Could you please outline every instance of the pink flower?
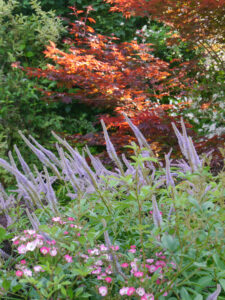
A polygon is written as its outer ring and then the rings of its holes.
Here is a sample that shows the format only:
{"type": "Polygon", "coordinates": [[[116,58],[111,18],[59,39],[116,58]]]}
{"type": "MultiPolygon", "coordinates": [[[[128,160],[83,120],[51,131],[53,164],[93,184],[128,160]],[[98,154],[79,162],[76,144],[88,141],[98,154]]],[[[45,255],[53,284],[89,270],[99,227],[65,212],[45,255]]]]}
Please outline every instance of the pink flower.
{"type": "Polygon", "coordinates": [[[76,220],[72,217],[71,217],[66,218],[70,221],[73,221],[76,220]]]}
{"type": "Polygon", "coordinates": [[[49,252],[51,256],[56,256],[57,254],[57,249],[55,248],[50,249],[50,252],[49,252]]]}
{"type": "Polygon", "coordinates": [[[52,218],[52,221],[56,222],[60,222],[61,220],[61,218],[59,217],[56,217],[52,218]]]}
{"type": "Polygon", "coordinates": [[[128,287],[122,287],[124,288],[120,289],[119,293],[121,296],[126,295],[127,295],[128,287]]]}
{"type": "Polygon", "coordinates": [[[32,271],[28,269],[24,269],[23,272],[24,270],[24,275],[28,277],[31,277],[32,275],[32,271]]]}
{"type": "Polygon", "coordinates": [[[131,245],[130,247],[131,249],[135,249],[136,247],[136,245],[131,245]]]}
{"type": "Polygon", "coordinates": [[[34,266],[34,272],[37,272],[44,271],[42,267],[38,265],[36,266],[34,266]]]}
{"type": "Polygon", "coordinates": [[[67,235],[69,232],[68,231],[64,231],[64,235],[67,235]]]}
{"type": "Polygon", "coordinates": [[[119,250],[119,246],[117,245],[113,246],[111,246],[111,249],[115,251],[118,251],[119,250]]]}
{"type": "Polygon", "coordinates": [[[72,256],[71,256],[67,254],[64,256],[64,257],[67,262],[70,263],[73,261],[72,256]]]}
{"type": "Polygon", "coordinates": [[[144,288],[138,287],[140,288],[136,289],[136,293],[140,296],[144,296],[145,295],[145,291],[144,288]]]}
{"type": "Polygon", "coordinates": [[[22,260],[19,262],[23,265],[26,264],[26,260],[22,260]]]}
{"type": "Polygon", "coordinates": [[[34,251],[36,247],[36,242],[34,241],[32,242],[28,242],[26,246],[26,250],[29,251],[34,251]]]}
{"type": "Polygon", "coordinates": [[[152,265],[148,268],[150,273],[154,273],[157,269],[158,268],[153,265],[152,265]]]}
{"type": "Polygon", "coordinates": [[[152,263],[154,262],[154,259],[146,259],[146,262],[151,264],[152,263]]]}
{"type": "Polygon", "coordinates": [[[14,246],[15,245],[18,245],[19,244],[19,240],[17,240],[13,241],[14,246]]]}
{"type": "Polygon", "coordinates": [[[40,238],[36,237],[38,238],[34,240],[34,241],[36,245],[36,247],[40,248],[43,244],[43,242],[40,238]]]}
{"type": "Polygon", "coordinates": [[[19,270],[16,271],[16,276],[19,277],[23,276],[23,271],[19,270]]]}
{"type": "Polygon", "coordinates": [[[21,254],[25,254],[27,250],[26,251],[26,246],[23,244],[19,246],[18,249],[18,253],[21,254]]]}
{"type": "Polygon", "coordinates": [[[105,280],[107,283],[111,283],[112,282],[112,278],[110,277],[106,277],[105,280]]]}
{"type": "Polygon", "coordinates": [[[41,247],[40,250],[40,251],[43,255],[47,255],[45,254],[49,253],[49,248],[45,247],[41,247]]]}
{"type": "Polygon", "coordinates": [[[97,275],[101,273],[101,267],[98,267],[98,268],[92,271],[91,273],[93,274],[97,274],[97,275]]]}
{"type": "Polygon", "coordinates": [[[143,277],[144,274],[142,273],[144,272],[138,271],[134,273],[134,276],[138,278],[143,277]]]}
{"type": "Polygon", "coordinates": [[[127,291],[127,295],[130,296],[135,292],[135,288],[133,287],[129,287],[127,291]]]}
{"type": "Polygon", "coordinates": [[[103,251],[107,251],[109,249],[103,244],[100,245],[100,250],[103,251]]]}
{"type": "Polygon", "coordinates": [[[99,288],[99,294],[102,296],[106,296],[108,291],[107,288],[108,287],[102,286],[100,287],[99,288]]]}
{"type": "Polygon", "coordinates": [[[130,265],[127,263],[122,263],[121,266],[122,268],[126,268],[130,265]]]}
{"type": "Polygon", "coordinates": [[[132,253],[136,253],[136,249],[129,249],[128,252],[132,253]]]}

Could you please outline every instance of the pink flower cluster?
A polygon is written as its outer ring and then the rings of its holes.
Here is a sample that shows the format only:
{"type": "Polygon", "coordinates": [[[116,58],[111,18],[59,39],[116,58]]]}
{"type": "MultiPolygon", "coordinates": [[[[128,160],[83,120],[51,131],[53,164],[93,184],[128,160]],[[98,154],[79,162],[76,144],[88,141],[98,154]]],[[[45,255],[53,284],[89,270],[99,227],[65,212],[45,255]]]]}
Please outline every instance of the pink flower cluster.
{"type": "Polygon", "coordinates": [[[144,300],[154,300],[154,296],[155,295],[146,293],[144,288],[140,287],[139,286],[136,290],[134,287],[124,287],[120,289],[119,294],[122,296],[126,296],[124,295],[129,296],[136,295],[142,297],[139,299],[144,300]]]}
{"type": "Polygon", "coordinates": [[[57,255],[57,248],[53,246],[56,244],[56,240],[46,241],[43,236],[39,234],[34,230],[24,230],[24,234],[20,236],[17,236],[12,239],[13,243],[13,244],[17,246],[17,250],[19,254],[25,254],[28,252],[32,252],[36,250],[37,249],[39,249],[42,254],[45,255],[49,253],[52,257],[57,255]]]}
{"type": "MultiPolygon", "coordinates": [[[[154,295],[150,292],[146,292],[142,285],[148,286],[148,280],[150,280],[153,273],[157,272],[158,278],[155,283],[159,285],[164,284],[168,281],[164,277],[165,271],[169,268],[176,268],[176,265],[172,262],[168,262],[165,255],[161,252],[155,253],[155,257],[146,259],[145,263],[143,263],[143,258],[141,254],[130,262],[122,262],[120,265],[124,273],[128,279],[127,284],[129,281],[129,277],[134,282],[132,278],[136,278],[136,283],[138,287],[136,288],[133,286],[126,286],[122,287],[119,291],[120,296],[139,296],[141,300],[154,300],[154,295]]],[[[88,255],[83,254],[79,255],[86,261],[91,257],[96,259],[94,263],[91,268],[91,274],[96,276],[98,280],[100,280],[108,284],[111,284],[113,280],[113,272],[110,257],[110,252],[104,244],[97,246],[93,249],[88,249],[88,255]]],[[[104,285],[99,287],[99,294],[104,297],[108,294],[108,287],[104,285]]],[[[132,253],[136,253],[138,252],[135,245],[132,245],[128,251],[132,253]]],[[[120,248],[112,245],[112,249],[116,251],[120,248]]],[[[122,257],[117,253],[117,259],[122,257]]],[[[163,296],[167,296],[167,293],[164,293],[163,296]]]]}

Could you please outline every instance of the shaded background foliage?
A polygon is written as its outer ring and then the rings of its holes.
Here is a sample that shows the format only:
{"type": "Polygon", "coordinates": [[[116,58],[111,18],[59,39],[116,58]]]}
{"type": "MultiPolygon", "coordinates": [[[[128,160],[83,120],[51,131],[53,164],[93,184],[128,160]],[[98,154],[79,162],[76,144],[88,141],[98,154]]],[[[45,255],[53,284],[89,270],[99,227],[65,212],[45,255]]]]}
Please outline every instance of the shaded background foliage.
{"type": "MultiPolygon", "coordinates": [[[[67,137],[73,144],[78,141],[82,143],[88,142],[102,151],[104,145],[101,134],[95,133],[100,129],[98,121],[100,116],[104,117],[112,134],[118,149],[129,140],[133,139],[119,121],[119,118],[115,119],[116,115],[111,109],[88,106],[74,101],[67,103],[53,101],[49,98],[43,99],[40,90],[49,91],[60,90],[55,81],[39,80],[29,78],[19,70],[12,69],[11,63],[18,61],[24,67],[30,66],[43,67],[51,61],[44,56],[43,52],[50,39],[55,42],[59,48],[67,51],[68,45],[62,42],[69,37],[69,23],[75,21],[75,17],[69,7],[76,5],[77,9],[85,11],[88,5],[92,5],[93,9],[90,16],[97,22],[91,24],[97,33],[119,37],[114,43],[127,42],[134,38],[139,42],[152,43],[154,56],[169,62],[173,59],[179,59],[174,65],[183,62],[194,62],[201,56],[200,66],[206,65],[208,69],[206,77],[204,69],[200,72],[192,68],[188,71],[187,76],[198,80],[195,86],[190,86],[191,93],[178,97],[175,91],[161,99],[158,104],[174,104],[174,108],[167,106],[161,106],[161,113],[149,112],[141,112],[140,118],[134,115],[133,120],[149,137],[149,141],[159,137],[156,131],[160,132],[160,142],[155,141],[158,148],[160,143],[164,142],[163,150],[171,146],[170,131],[169,120],[182,114],[193,127],[193,135],[197,136],[194,132],[202,135],[202,139],[210,138],[210,143],[216,146],[224,140],[223,130],[224,106],[224,71],[202,54],[204,50],[190,48],[189,42],[182,40],[175,44],[170,42],[172,37],[177,39],[170,27],[158,21],[141,16],[133,16],[128,19],[124,18],[121,12],[109,13],[110,5],[101,0],[89,1],[69,1],[62,0],[56,1],[42,0],[40,6],[36,0],[8,1],[0,0],[1,13],[0,18],[1,25],[0,32],[0,58],[1,66],[0,85],[1,97],[0,102],[1,156],[5,156],[7,152],[13,150],[13,144],[20,144],[26,157],[26,148],[22,145],[17,132],[18,128],[35,136],[41,142],[50,146],[52,142],[50,134],[51,129],[67,137]],[[191,97],[193,105],[186,105],[181,109],[179,103],[188,101],[191,97]],[[199,109],[204,106],[208,109],[199,109]],[[215,134],[222,137],[218,139],[215,134]]],[[[199,147],[199,151],[206,151],[202,140],[199,147]]],[[[5,174],[0,179],[7,181],[5,174]]],[[[65,87],[61,87],[62,91],[69,91],[65,87]]],[[[35,161],[34,157],[29,156],[31,161],[35,161]]]]}

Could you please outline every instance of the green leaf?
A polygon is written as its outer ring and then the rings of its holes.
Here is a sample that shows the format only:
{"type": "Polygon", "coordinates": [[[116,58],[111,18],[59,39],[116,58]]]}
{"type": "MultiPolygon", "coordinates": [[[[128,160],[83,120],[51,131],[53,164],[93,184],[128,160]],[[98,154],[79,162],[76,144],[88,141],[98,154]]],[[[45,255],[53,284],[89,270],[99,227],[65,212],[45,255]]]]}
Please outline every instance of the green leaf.
{"type": "Polygon", "coordinates": [[[211,276],[207,276],[203,277],[198,280],[198,284],[203,288],[207,287],[208,286],[212,283],[213,279],[211,276]]]}
{"type": "Polygon", "coordinates": [[[67,293],[65,288],[63,287],[61,287],[61,293],[65,296],[67,296],[67,293]]]}
{"type": "Polygon", "coordinates": [[[165,235],[167,234],[163,235],[162,239],[162,243],[164,247],[172,252],[174,252],[179,247],[179,243],[178,239],[177,239],[170,235],[165,235]]]}
{"type": "Polygon", "coordinates": [[[2,284],[3,289],[7,291],[9,289],[10,285],[10,281],[5,279],[2,284]]]}
{"type": "Polygon", "coordinates": [[[187,290],[183,287],[180,292],[181,298],[183,300],[191,300],[191,298],[187,290]]]}
{"type": "Polygon", "coordinates": [[[203,296],[199,294],[193,299],[196,300],[203,300],[203,296]]]}
{"type": "Polygon", "coordinates": [[[0,227],[0,242],[4,240],[6,236],[6,230],[4,228],[0,227]]]}
{"type": "Polygon", "coordinates": [[[225,279],[220,279],[219,282],[221,285],[224,291],[225,291],[225,279]]]}
{"type": "Polygon", "coordinates": [[[27,51],[29,52],[26,52],[25,56],[27,57],[31,57],[35,55],[36,54],[31,51],[27,51]]]}

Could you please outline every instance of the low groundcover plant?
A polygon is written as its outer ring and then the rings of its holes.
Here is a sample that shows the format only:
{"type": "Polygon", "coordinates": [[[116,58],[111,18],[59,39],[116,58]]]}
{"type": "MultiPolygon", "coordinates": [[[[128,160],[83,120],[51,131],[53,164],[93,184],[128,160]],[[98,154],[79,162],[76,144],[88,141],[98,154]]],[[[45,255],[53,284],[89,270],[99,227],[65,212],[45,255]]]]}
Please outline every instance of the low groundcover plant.
{"type": "Polygon", "coordinates": [[[114,170],[106,169],[99,159],[91,155],[87,147],[81,154],[64,140],[54,134],[58,142],[56,146],[58,156],[44,148],[33,137],[27,138],[21,134],[24,141],[37,156],[43,165],[43,171],[33,165],[33,170],[28,166],[17,147],[15,149],[21,165],[18,169],[10,152],[8,162],[0,158],[0,165],[16,177],[17,188],[8,194],[1,185],[0,196],[0,208],[5,221],[4,226],[0,228],[2,236],[0,240],[10,243],[10,251],[0,247],[0,294],[2,299],[153,299],[195,299],[222,300],[225,296],[225,285],[224,182],[224,171],[213,177],[207,165],[207,157],[199,158],[192,141],[187,135],[183,121],[181,121],[182,133],[173,125],[184,159],[173,163],[170,158],[171,152],[165,155],[165,167],[155,156],[144,137],[135,125],[125,116],[138,141],[139,147],[134,143],[128,146],[134,154],[129,158],[122,154],[122,159],[118,156],[109,138],[104,122],[102,122],[108,154],[115,166],[114,170]]]}

